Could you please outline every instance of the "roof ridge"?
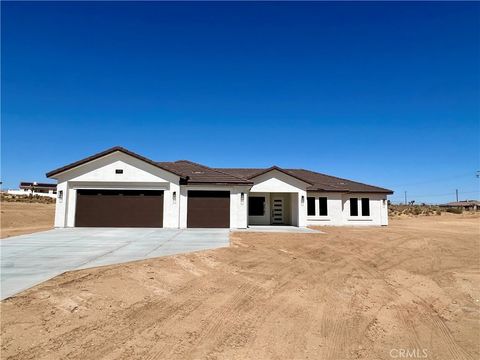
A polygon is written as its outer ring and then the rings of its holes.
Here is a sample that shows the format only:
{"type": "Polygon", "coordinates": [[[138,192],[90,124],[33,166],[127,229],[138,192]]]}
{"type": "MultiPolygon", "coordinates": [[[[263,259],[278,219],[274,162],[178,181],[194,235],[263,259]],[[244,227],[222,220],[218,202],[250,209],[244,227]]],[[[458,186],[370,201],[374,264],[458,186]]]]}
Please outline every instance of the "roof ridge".
{"type": "Polygon", "coordinates": [[[230,176],[240,180],[247,181],[248,179],[231,174],[220,170],[215,169],[205,165],[188,160],[178,160],[174,162],[185,162],[199,166],[203,167],[210,170],[221,174],[230,176]]]}

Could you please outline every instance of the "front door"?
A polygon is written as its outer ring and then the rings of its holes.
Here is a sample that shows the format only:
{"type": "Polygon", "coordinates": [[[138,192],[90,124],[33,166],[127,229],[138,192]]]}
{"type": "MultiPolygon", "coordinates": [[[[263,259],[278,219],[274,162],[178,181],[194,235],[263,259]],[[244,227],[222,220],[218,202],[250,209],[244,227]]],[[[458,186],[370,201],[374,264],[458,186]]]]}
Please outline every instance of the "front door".
{"type": "Polygon", "coordinates": [[[272,224],[283,224],[284,222],[284,199],[280,197],[276,198],[275,197],[271,200],[273,200],[272,207],[272,224]]]}

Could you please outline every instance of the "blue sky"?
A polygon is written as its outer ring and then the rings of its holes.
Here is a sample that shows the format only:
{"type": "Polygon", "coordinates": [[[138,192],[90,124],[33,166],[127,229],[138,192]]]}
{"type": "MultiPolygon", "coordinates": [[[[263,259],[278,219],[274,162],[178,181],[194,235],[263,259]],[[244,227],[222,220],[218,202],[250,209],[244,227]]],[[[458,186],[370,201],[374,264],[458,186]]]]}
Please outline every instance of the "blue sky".
{"type": "Polygon", "coordinates": [[[474,174],[479,169],[480,69],[480,5],[476,3],[219,3],[108,3],[91,2],[69,3],[8,3],[2,2],[2,103],[1,164],[3,188],[16,188],[20,180],[43,181],[45,172],[113,146],[120,145],[155,160],[189,159],[215,167],[266,167],[274,164],[284,167],[305,168],[390,188],[396,191],[391,199],[402,200],[405,189],[416,202],[441,202],[454,200],[455,189],[459,189],[461,198],[478,198],[479,181],[474,174]]]}

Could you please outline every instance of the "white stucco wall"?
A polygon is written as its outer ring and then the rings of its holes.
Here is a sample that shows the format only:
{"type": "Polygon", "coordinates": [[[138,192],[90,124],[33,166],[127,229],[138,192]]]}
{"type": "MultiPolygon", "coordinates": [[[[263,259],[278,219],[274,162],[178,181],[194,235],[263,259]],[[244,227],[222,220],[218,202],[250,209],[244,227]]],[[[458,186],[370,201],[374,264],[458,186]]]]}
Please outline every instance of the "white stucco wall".
{"type": "Polygon", "coordinates": [[[327,225],[334,226],[371,226],[388,225],[388,219],[387,196],[384,194],[362,193],[338,193],[316,192],[308,192],[308,197],[315,197],[316,216],[307,216],[307,224],[315,226],[327,225]],[[327,206],[328,212],[327,216],[319,216],[319,202],[318,197],[327,197],[327,206]],[[370,198],[370,216],[362,216],[361,202],[361,198],[370,198]],[[358,210],[359,216],[350,216],[350,198],[358,198],[358,210]]]}
{"type": "Polygon", "coordinates": [[[342,193],[334,192],[311,192],[307,192],[307,197],[315,197],[315,216],[307,216],[307,224],[317,226],[328,225],[332,226],[343,225],[343,216],[342,193]],[[327,216],[320,216],[319,206],[319,197],[327,197],[327,216]]]}
{"type": "Polygon", "coordinates": [[[248,224],[251,225],[265,225],[270,224],[271,214],[271,210],[270,203],[271,205],[270,197],[270,193],[251,193],[250,192],[249,197],[264,197],[265,199],[265,211],[263,216],[248,216],[248,224]]]}
{"type": "Polygon", "coordinates": [[[113,189],[164,190],[164,205],[163,226],[167,228],[178,228],[179,224],[179,176],[176,175],[121,152],[116,152],[54,176],[58,181],[57,192],[63,191],[63,199],[57,196],[55,219],[55,227],[75,227],[76,191],[79,189],[113,189]],[[116,174],[115,169],[123,169],[123,174],[116,174]],[[177,195],[177,200],[174,204],[173,197],[175,191],[177,195]]]}
{"type": "Polygon", "coordinates": [[[343,209],[344,225],[366,226],[371,225],[388,225],[388,214],[386,202],[386,195],[380,194],[350,193],[343,195],[343,202],[344,206],[343,209]],[[362,216],[362,209],[361,198],[370,198],[370,216],[362,216]],[[358,198],[358,210],[359,216],[350,216],[350,198],[358,198]]]}

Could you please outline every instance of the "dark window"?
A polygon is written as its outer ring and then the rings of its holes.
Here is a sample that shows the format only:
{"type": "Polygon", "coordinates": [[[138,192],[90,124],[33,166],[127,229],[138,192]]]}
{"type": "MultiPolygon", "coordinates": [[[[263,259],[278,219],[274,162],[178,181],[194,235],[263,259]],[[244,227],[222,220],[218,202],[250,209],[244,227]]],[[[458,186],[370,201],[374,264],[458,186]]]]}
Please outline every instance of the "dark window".
{"type": "Polygon", "coordinates": [[[249,216],[262,216],[264,215],[264,211],[265,197],[249,197],[248,201],[249,203],[249,216]]]}
{"type": "Polygon", "coordinates": [[[350,198],[350,216],[358,216],[358,198],[350,198]]]}
{"type": "Polygon", "coordinates": [[[369,198],[363,198],[361,199],[362,209],[362,216],[370,216],[370,209],[369,202],[369,198]]]}
{"type": "Polygon", "coordinates": [[[320,216],[327,216],[328,214],[327,201],[327,197],[320,197],[319,200],[319,204],[320,216]]]}
{"type": "Polygon", "coordinates": [[[116,169],[115,172],[117,174],[123,174],[123,169],[116,169]]]}
{"type": "Polygon", "coordinates": [[[307,215],[310,216],[315,216],[315,198],[313,197],[307,197],[307,215]]]}

